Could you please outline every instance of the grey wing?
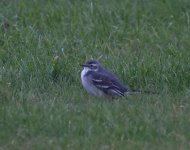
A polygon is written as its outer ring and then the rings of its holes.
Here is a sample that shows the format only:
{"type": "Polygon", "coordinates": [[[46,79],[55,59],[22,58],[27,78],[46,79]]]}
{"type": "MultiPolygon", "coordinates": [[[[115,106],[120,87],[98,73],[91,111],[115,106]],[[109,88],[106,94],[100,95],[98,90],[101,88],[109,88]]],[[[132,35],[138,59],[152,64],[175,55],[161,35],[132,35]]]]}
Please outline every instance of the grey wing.
{"type": "Polygon", "coordinates": [[[93,73],[92,74],[92,81],[95,86],[100,89],[105,93],[112,96],[124,96],[124,94],[127,90],[127,88],[122,84],[121,83],[117,78],[111,77],[105,74],[102,74],[95,72],[93,73]]]}

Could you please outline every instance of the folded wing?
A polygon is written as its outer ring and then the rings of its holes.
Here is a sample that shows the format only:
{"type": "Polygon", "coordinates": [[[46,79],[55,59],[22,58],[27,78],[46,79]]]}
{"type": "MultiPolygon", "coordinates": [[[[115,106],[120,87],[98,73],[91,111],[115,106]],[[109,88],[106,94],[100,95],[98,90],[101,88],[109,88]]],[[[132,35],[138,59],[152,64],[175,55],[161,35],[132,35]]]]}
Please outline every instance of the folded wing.
{"type": "Polygon", "coordinates": [[[117,78],[113,76],[114,77],[110,77],[110,76],[106,74],[103,74],[95,72],[93,73],[92,74],[92,81],[95,86],[100,89],[106,94],[113,96],[124,96],[124,94],[127,90],[127,89],[117,78]]]}

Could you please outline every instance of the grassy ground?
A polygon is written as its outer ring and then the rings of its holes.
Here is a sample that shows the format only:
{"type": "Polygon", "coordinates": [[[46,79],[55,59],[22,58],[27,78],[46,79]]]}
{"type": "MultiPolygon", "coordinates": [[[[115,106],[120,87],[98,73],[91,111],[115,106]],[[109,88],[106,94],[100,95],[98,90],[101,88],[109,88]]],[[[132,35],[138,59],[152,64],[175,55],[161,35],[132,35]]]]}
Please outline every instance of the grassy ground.
{"type": "Polygon", "coordinates": [[[68,0],[38,0],[15,0],[11,1],[0,0],[0,19],[0,150],[21,149],[53,149],[57,150],[64,149],[108,150],[113,149],[138,149],[143,150],[152,149],[183,150],[190,149],[190,86],[190,0],[184,0],[122,0],[97,0],[93,1],[87,0],[80,1],[68,0]],[[80,82],[80,72],[82,68],[78,65],[91,58],[99,58],[103,65],[111,70],[119,76],[121,80],[134,89],[143,89],[160,92],[156,95],[139,95],[122,98],[113,102],[107,100],[89,96],[83,88],[80,82]]]}

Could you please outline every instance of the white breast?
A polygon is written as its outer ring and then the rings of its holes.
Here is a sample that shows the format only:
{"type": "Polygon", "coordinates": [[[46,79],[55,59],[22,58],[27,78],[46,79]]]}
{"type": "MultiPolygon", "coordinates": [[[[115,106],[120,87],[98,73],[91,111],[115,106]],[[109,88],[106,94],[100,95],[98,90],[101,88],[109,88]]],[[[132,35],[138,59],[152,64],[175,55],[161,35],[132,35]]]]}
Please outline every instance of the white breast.
{"type": "Polygon", "coordinates": [[[99,96],[100,97],[104,95],[104,93],[92,84],[92,82],[89,77],[90,76],[85,76],[86,74],[87,72],[88,74],[89,68],[85,67],[84,68],[81,73],[81,79],[83,87],[87,90],[87,92],[95,96],[99,96]]]}

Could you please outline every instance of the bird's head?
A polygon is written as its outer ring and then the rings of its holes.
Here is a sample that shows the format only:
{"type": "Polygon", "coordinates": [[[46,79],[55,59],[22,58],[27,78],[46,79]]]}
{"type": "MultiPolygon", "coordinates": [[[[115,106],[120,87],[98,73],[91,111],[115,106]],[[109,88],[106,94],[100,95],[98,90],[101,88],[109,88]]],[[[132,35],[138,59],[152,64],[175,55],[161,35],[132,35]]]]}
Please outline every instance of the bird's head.
{"type": "Polygon", "coordinates": [[[82,65],[81,66],[85,67],[83,68],[89,71],[97,71],[101,68],[101,64],[96,60],[90,60],[86,62],[86,63],[82,65]]]}

